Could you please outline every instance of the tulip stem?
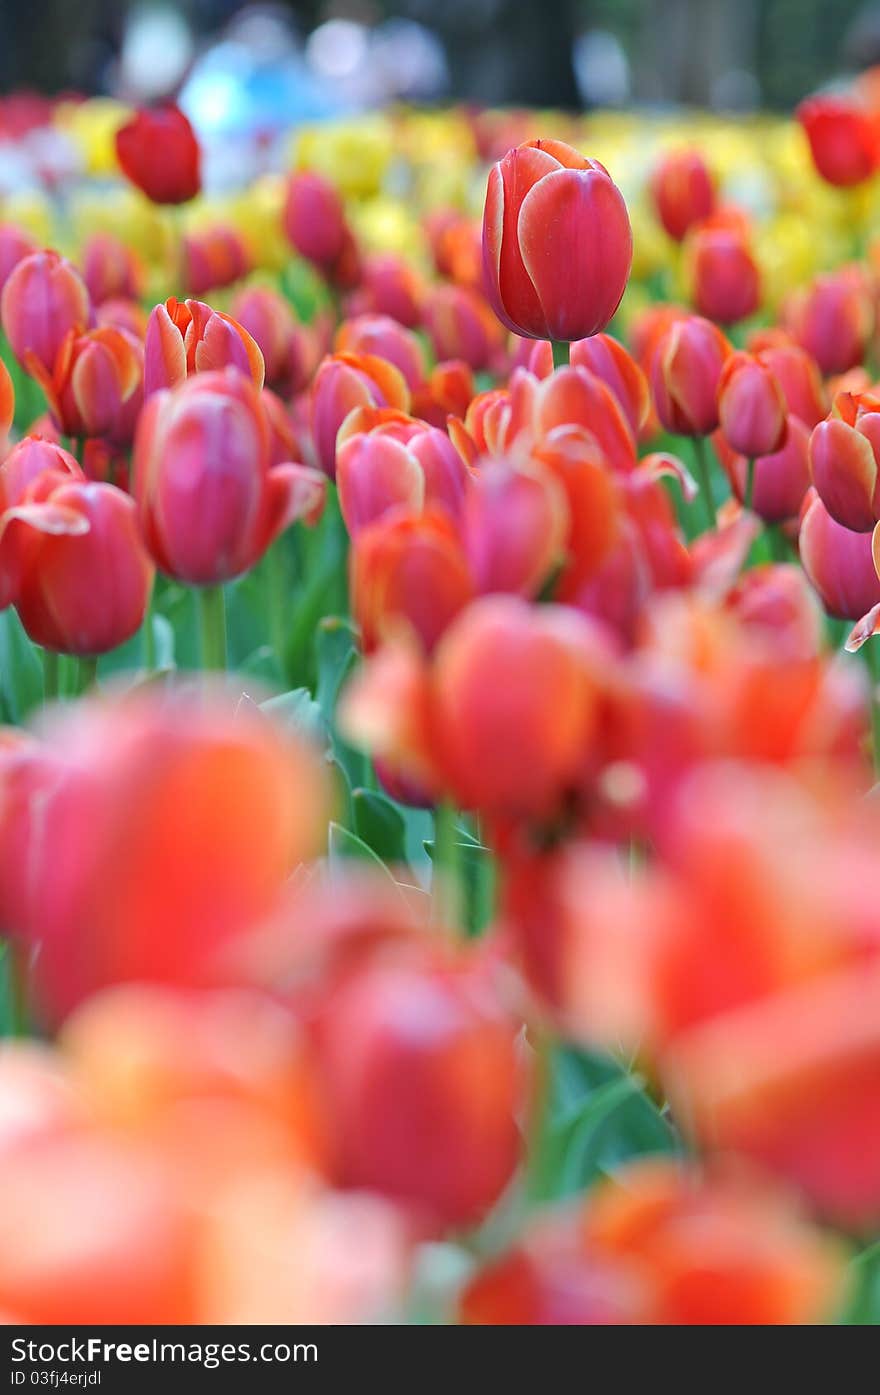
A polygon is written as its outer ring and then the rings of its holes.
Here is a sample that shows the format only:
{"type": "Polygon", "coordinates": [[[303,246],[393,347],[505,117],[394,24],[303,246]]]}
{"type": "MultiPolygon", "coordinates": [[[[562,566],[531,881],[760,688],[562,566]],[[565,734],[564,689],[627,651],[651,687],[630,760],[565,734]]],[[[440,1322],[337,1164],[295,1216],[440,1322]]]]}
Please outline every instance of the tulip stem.
{"type": "Polygon", "coordinates": [[[97,683],[97,669],[98,661],[97,657],[79,657],[77,667],[76,691],[79,695],[92,688],[97,683]]]}
{"type": "Polygon", "coordinates": [[[265,569],[268,594],[268,613],[270,641],[283,674],[285,666],[285,607],[288,591],[286,560],[283,540],[280,536],[270,547],[266,555],[265,569]]]}
{"type": "Polygon", "coordinates": [[[700,436],[693,437],[695,460],[701,495],[703,499],[709,530],[713,530],[717,523],[717,513],[711,476],[711,469],[705,439],[700,436]]]}
{"type": "Polygon", "coordinates": [[[224,671],[227,666],[227,647],[225,598],[222,586],[212,586],[198,589],[202,655],[204,668],[224,671]]]}
{"type": "Polygon", "coordinates": [[[47,649],[43,649],[44,702],[56,701],[60,692],[60,660],[58,652],[47,649]]]}
{"type": "Polygon", "coordinates": [[[554,369],[570,365],[570,343],[567,341],[555,341],[551,341],[553,363],[554,369]]]}
{"type": "Polygon", "coordinates": [[[436,806],[434,814],[434,835],[432,889],[432,920],[448,929],[458,930],[460,913],[459,894],[458,846],[459,836],[456,821],[456,809],[451,803],[442,802],[436,806]]]}
{"type": "Polygon", "coordinates": [[[752,511],[752,504],[754,487],[755,471],[755,458],[751,455],[747,461],[744,497],[744,506],[746,510],[752,511]]]}

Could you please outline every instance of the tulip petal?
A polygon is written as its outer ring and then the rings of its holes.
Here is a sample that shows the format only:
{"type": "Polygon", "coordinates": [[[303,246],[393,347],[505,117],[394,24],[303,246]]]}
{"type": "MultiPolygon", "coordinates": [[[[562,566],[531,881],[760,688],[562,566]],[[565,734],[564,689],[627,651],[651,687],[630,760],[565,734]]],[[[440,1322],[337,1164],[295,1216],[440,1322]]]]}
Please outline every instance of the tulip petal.
{"type": "Polygon", "coordinates": [[[859,619],[846,639],[844,647],[847,652],[855,653],[870,639],[880,633],[880,602],[864,616],[859,619]]]}
{"type": "Polygon", "coordinates": [[[810,463],[815,487],[832,518],[842,526],[856,532],[867,532],[872,530],[876,521],[873,502],[878,480],[877,464],[870,441],[860,432],[832,416],[818,424],[812,434],[810,444],[810,463]]]}
{"type": "Polygon", "coordinates": [[[152,310],[148,321],[145,340],[144,377],[144,392],[145,398],[161,388],[171,387],[187,378],[187,362],[183,336],[173,321],[165,305],[159,304],[152,310]]]}
{"type": "Polygon", "coordinates": [[[326,501],[327,487],[327,476],[321,471],[299,463],[285,462],[272,468],[267,476],[267,498],[269,521],[269,535],[273,539],[294,521],[301,520],[309,526],[316,524],[322,515],[326,501]]]}
{"type": "Polygon", "coordinates": [[[689,502],[695,499],[700,491],[696,481],[682,461],[674,455],[663,452],[655,452],[645,457],[639,462],[638,471],[653,479],[672,478],[678,480],[684,500],[689,502]]]}

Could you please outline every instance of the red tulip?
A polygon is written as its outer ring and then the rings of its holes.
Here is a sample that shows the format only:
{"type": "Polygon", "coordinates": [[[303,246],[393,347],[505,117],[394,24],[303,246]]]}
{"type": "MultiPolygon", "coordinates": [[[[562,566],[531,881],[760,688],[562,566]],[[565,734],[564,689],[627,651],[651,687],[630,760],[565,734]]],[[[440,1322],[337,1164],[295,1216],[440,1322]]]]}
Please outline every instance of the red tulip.
{"type": "Polygon", "coordinates": [[[825,389],[815,361],[806,351],[793,342],[770,344],[763,348],[750,342],[750,348],[760,362],[772,372],[782,388],[787,403],[787,411],[797,417],[810,429],[827,414],[828,406],[825,389]]]}
{"type": "Polygon", "coordinates": [[[81,253],[82,274],[92,302],[96,307],[110,299],[138,300],[142,292],[144,277],[143,270],[134,253],[126,243],[110,233],[98,232],[88,239],[81,253]]]}
{"type": "Polygon", "coordinates": [[[317,338],[312,328],[298,323],[288,301],[273,287],[258,285],[239,291],[230,304],[231,319],[252,337],[263,356],[266,384],[289,396],[298,393],[308,386],[317,364],[319,350],[317,338]]]}
{"type": "Polygon", "coordinates": [[[826,508],[837,523],[855,532],[870,532],[880,516],[880,398],[872,393],[857,395],[840,391],[835,396],[831,414],[814,428],[810,440],[810,460],[813,483],[826,508]]]}
{"type": "Polygon", "coordinates": [[[233,367],[253,381],[257,388],[263,387],[265,372],[264,360],[258,345],[247,331],[229,316],[214,310],[203,302],[189,299],[181,303],[173,297],[163,304],[156,305],[150,315],[146,330],[144,370],[144,393],[147,398],[160,389],[172,387],[184,381],[190,374],[233,367]]]}
{"type": "Polygon", "coordinates": [[[651,411],[651,398],[647,379],[641,367],[620,342],[609,335],[599,334],[575,343],[571,347],[571,366],[582,366],[606,383],[616,398],[624,412],[635,436],[642,440],[651,411]]]}
{"type": "Polygon", "coordinates": [[[800,559],[807,575],[829,614],[835,617],[857,621],[880,603],[880,584],[872,557],[872,537],[870,532],[852,532],[835,521],[819,497],[811,492],[807,497],[798,539],[800,559]]]}
{"type": "Polygon", "coordinates": [[[486,370],[501,346],[502,339],[501,330],[486,301],[479,292],[448,284],[434,288],[426,294],[423,306],[423,321],[438,360],[460,359],[476,371],[486,370]]]}
{"type": "Polygon", "coordinates": [[[784,321],[795,339],[815,360],[824,375],[844,373],[862,363],[875,323],[876,316],[871,288],[860,268],[848,267],[817,278],[810,287],[792,296],[784,306],[784,321]]]}
{"type": "Polygon", "coordinates": [[[371,355],[342,353],[324,359],[312,383],[309,399],[310,425],[318,464],[331,479],[335,478],[336,468],[337,438],[344,421],[356,408],[367,407],[390,408],[405,412],[411,400],[404,377],[391,362],[371,355]]]}
{"type": "Polygon", "coordinates": [[[392,254],[377,254],[364,259],[357,288],[345,303],[348,316],[368,314],[387,315],[409,329],[418,327],[421,321],[424,287],[421,277],[408,261],[392,254]]]}
{"type": "Polygon", "coordinates": [[[343,253],[346,225],[342,200],[332,185],[320,174],[309,171],[298,171],[292,175],[288,183],[283,216],[284,229],[290,242],[297,252],[326,273],[331,271],[343,253]]]}
{"type": "Polygon", "coordinates": [[[182,245],[185,286],[190,295],[200,297],[211,291],[228,286],[244,277],[252,267],[251,258],[243,239],[234,228],[221,226],[184,236],[182,245]]]}
{"type": "Polygon", "coordinates": [[[83,334],[70,334],[61,346],[51,375],[44,373],[38,364],[33,364],[33,373],[45,392],[52,419],[61,432],[72,437],[103,437],[121,444],[130,444],[143,397],[143,351],[140,341],[127,332],[105,325],[83,334]]]}
{"type": "Polygon", "coordinates": [[[385,638],[394,636],[404,625],[414,632],[428,654],[452,621],[474,596],[474,585],[464,552],[449,515],[435,508],[416,515],[391,514],[358,532],[353,541],[350,566],[351,608],[360,629],[362,648],[369,654],[385,638]]]}
{"type": "Polygon", "coordinates": [[[712,177],[700,152],[694,149],[684,149],[666,154],[658,163],[651,178],[650,189],[656,214],[668,234],[677,242],[681,242],[691,227],[706,218],[715,210],[716,196],[712,177]]]}
{"type": "Polygon", "coordinates": [[[497,592],[534,596],[563,559],[570,524],[566,493],[553,471],[536,462],[518,464],[502,459],[489,459],[469,483],[462,511],[463,543],[477,591],[481,594],[497,592]]]}
{"type": "Polygon", "coordinates": [[[559,140],[537,140],[513,149],[490,171],[483,224],[484,282],[493,308],[505,327],[525,337],[556,340],[578,340],[602,331],[613,317],[626,287],[632,260],[632,234],[624,199],[601,163],[586,159],[559,140]]]}
{"type": "Polygon", "coordinates": [[[146,543],[161,571],[195,585],[215,585],[240,574],[256,564],[278,534],[296,518],[314,519],[324,505],[323,477],[316,471],[295,463],[276,464],[272,461],[269,422],[260,397],[252,382],[231,368],[221,372],[198,374],[175,390],[153,393],[140,416],[133,459],[132,484],[146,543]]]}
{"type": "Polygon", "coordinates": [[[0,302],[0,319],[16,358],[29,371],[34,362],[51,374],[60,347],[70,332],[81,333],[89,326],[92,313],[87,289],[79,274],[70,262],[51,251],[35,253],[18,262],[5,284],[0,302]]]}
{"type": "Polygon", "coordinates": [[[700,315],[724,325],[732,324],[754,313],[760,305],[761,295],[760,272],[746,239],[740,234],[725,228],[698,227],[691,234],[687,250],[695,306],[700,315]]]}
{"type": "Polygon", "coordinates": [[[832,185],[847,187],[863,182],[875,172],[880,162],[880,127],[875,116],[847,98],[830,95],[816,95],[801,103],[795,114],[807,136],[815,168],[822,178],[832,185]]]}
{"type": "Polygon", "coordinates": [[[717,391],[724,365],[731,353],[731,346],[721,331],[709,320],[692,316],[673,322],[656,345],[651,372],[651,384],[658,416],[665,429],[676,434],[699,436],[709,435],[718,425],[717,391]]]}
{"type": "Polygon", "coordinates": [[[177,106],[169,103],[151,110],[141,109],[116,132],[116,153],[122,173],[154,203],[176,205],[189,201],[199,193],[201,186],[199,144],[189,120],[177,106]]]}
{"type": "MultiPolygon", "coordinates": [[[[753,457],[753,479],[750,508],[767,523],[780,523],[797,518],[811,482],[809,459],[810,434],[802,420],[789,414],[784,445],[777,451],[763,456],[753,457]]],[[[735,495],[741,502],[745,502],[748,477],[748,458],[731,450],[724,437],[718,432],[713,439],[717,455],[730,480],[735,495]]]]}
{"type": "Polygon", "coordinates": [[[138,531],[135,506],[129,496],[111,485],[73,481],[52,470],[39,475],[26,490],[20,502],[0,516],[0,574],[13,577],[11,598],[29,637],[51,651],[80,655],[97,655],[113,649],[131,637],[142,625],[152,585],[153,568],[138,531]]]}
{"type": "Polygon", "coordinates": [[[423,350],[419,339],[390,316],[379,314],[365,314],[344,320],[336,333],[335,351],[353,354],[365,354],[381,358],[393,364],[400,372],[411,390],[419,388],[425,381],[426,374],[423,350]]]}
{"type": "Polygon", "coordinates": [[[769,368],[753,356],[738,352],[731,355],[725,363],[718,384],[717,393],[720,428],[731,449],[749,458],[773,454],[783,447],[787,430],[786,403],[782,388],[769,368]]]}

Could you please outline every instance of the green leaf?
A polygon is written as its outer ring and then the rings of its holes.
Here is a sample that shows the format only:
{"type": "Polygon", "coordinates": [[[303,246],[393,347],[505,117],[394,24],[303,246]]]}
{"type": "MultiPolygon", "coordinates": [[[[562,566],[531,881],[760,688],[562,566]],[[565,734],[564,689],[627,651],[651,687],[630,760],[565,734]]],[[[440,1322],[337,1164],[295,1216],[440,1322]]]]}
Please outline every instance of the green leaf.
{"type": "Polygon", "coordinates": [[[311,740],[321,747],[326,747],[328,740],[327,728],[319,706],[306,688],[298,688],[271,698],[259,704],[260,708],[283,726],[311,740]]]}
{"type": "Polygon", "coordinates": [[[328,834],[328,858],[331,866],[339,867],[352,860],[364,862],[382,871],[396,888],[397,884],[385,863],[362,839],[338,823],[331,821],[328,834]]]}
{"type": "Polygon", "coordinates": [[[6,719],[16,723],[23,721],[29,713],[42,702],[43,694],[42,662],[39,651],[27,637],[15,611],[10,608],[0,614],[0,691],[6,719]]]}
{"type": "Polygon", "coordinates": [[[386,861],[402,863],[406,858],[405,847],[406,825],[398,809],[387,796],[358,786],[352,793],[355,829],[357,833],[379,857],[386,861]]]}

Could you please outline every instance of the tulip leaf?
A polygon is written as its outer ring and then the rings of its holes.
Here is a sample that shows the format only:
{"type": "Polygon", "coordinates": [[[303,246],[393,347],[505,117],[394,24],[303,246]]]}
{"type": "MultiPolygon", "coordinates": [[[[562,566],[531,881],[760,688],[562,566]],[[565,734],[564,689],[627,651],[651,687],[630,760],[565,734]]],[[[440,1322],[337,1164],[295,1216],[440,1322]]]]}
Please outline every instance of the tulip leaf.
{"type": "Polygon", "coordinates": [[[371,849],[386,862],[403,863],[406,859],[406,826],[402,815],[389,798],[377,792],[359,787],[353,790],[352,797],[356,832],[371,849]]]}
{"type": "Polygon", "coordinates": [[[326,725],[320,708],[306,688],[298,688],[269,699],[259,704],[260,708],[283,726],[306,738],[322,748],[327,747],[328,737],[326,725]]]}
{"type": "Polygon", "coordinates": [[[391,872],[383,860],[358,836],[332,820],[329,825],[328,838],[328,858],[331,865],[338,867],[348,861],[355,860],[367,863],[383,872],[393,884],[397,886],[391,872]]]}
{"type": "Polygon", "coordinates": [[[42,665],[38,650],[27,637],[15,611],[10,608],[0,614],[0,695],[4,710],[4,719],[16,723],[20,722],[42,701],[43,693],[42,665]]]}
{"type": "MultiPolygon", "coordinates": [[[[455,845],[457,873],[461,883],[463,895],[463,928],[471,935],[478,935],[485,929],[492,919],[494,911],[496,870],[495,859],[491,850],[474,840],[468,832],[459,828],[458,832],[460,836],[455,845]]],[[[434,859],[434,839],[425,839],[423,846],[432,863],[434,859]]]]}

